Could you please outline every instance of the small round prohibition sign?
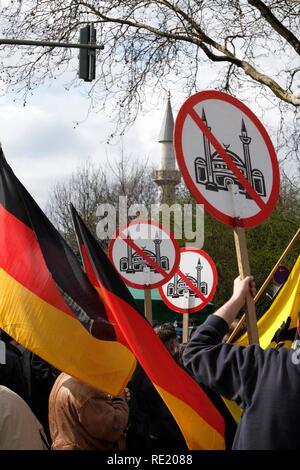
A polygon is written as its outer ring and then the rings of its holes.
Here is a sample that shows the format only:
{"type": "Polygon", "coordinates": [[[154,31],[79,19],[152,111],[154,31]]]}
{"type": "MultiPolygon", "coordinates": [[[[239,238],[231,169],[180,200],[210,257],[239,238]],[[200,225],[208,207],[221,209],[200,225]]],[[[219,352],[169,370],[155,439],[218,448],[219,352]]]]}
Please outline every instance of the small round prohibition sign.
{"type": "Polygon", "coordinates": [[[115,267],[126,284],[137,289],[152,289],[161,286],[171,278],[178,267],[180,256],[180,250],[173,234],[160,224],[152,220],[142,220],[138,219],[119,229],[109,245],[109,257],[115,267]]]}
{"type": "Polygon", "coordinates": [[[179,267],[174,274],[171,280],[158,289],[162,299],[168,307],[177,312],[183,314],[196,312],[204,308],[213,297],[216,289],[218,278],[216,267],[211,257],[203,250],[191,248],[180,248],[180,260],[179,267]]]}

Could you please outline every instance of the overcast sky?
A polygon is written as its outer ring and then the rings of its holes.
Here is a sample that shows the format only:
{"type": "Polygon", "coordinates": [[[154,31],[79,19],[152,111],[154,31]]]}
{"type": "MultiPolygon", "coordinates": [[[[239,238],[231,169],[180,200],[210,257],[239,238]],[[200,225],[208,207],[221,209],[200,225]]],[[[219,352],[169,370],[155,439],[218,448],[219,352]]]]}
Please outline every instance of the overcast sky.
{"type": "MultiPolygon", "coordinates": [[[[20,97],[14,102],[14,95],[0,96],[0,140],[7,159],[18,177],[41,206],[44,208],[55,182],[64,180],[70,176],[80,163],[89,158],[95,162],[104,165],[109,157],[110,162],[117,159],[121,150],[121,142],[114,144],[107,144],[107,139],[113,128],[113,124],[106,115],[91,112],[86,118],[89,102],[84,92],[88,87],[83,81],[81,86],[67,90],[64,85],[69,77],[62,78],[37,89],[24,108],[20,97]],[[82,122],[76,126],[77,121],[82,122]]],[[[147,159],[150,164],[158,168],[160,156],[160,146],[157,141],[164,113],[166,98],[161,100],[159,109],[140,116],[136,123],[125,135],[123,139],[124,153],[134,159],[147,159]]],[[[174,119],[179,108],[184,103],[184,97],[180,102],[179,93],[175,94],[172,100],[174,119]]],[[[274,112],[268,114],[268,122],[263,121],[268,130],[272,125],[276,127],[276,117],[274,112]]],[[[211,73],[203,73],[203,79],[211,77],[211,73]]],[[[255,112],[256,103],[249,107],[255,112]]],[[[207,83],[203,83],[203,89],[207,88],[207,83]]]]}
{"type": "MultiPolygon", "coordinates": [[[[101,162],[104,166],[107,159],[117,159],[120,154],[121,142],[114,144],[107,144],[107,138],[113,127],[106,116],[92,113],[86,118],[89,101],[83,93],[85,84],[78,88],[66,92],[62,81],[50,86],[44,86],[34,93],[25,108],[21,101],[13,101],[13,96],[0,97],[0,140],[6,157],[16,174],[40,205],[44,206],[48,198],[49,193],[55,182],[67,178],[79,164],[89,157],[96,163],[101,162]],[[75,124],[79,121],[83,121],[80,125],[75,124]]],[[[157,141],[163,116],[165,103],[161,102],[161,109],[140,117],[135,126],[126,133],[123,139],[123,145],[125,154],[134,158],[148,158],[150,164],[159,165],[159,145],[157,141]]]]}

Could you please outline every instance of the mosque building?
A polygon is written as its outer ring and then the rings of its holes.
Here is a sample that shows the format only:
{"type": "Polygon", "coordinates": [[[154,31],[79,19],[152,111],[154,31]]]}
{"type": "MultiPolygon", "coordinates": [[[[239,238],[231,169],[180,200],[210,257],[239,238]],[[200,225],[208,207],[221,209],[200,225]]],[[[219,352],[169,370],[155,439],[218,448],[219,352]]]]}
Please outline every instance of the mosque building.
{"type": "MultiPolygon", "coordinates": [[[[145,267],[149,267],[150,271],[157,272],[157,271],[154,267],[149,265],[145,259],[138,253],[133,251],[132,247],[127,243],[127,257],[120,258],[120,271],[128,273],[143,272],[145,267]]],[[[141,246],[141,248],[145,254],[149,257],[159,266],[165,271],[169,271],[169,257],[161,255],[161,251],[160,247],[162,240],[160,240],[157,233],[153,240],[154,246],[154,252],[141,246]]],[[[130,240],[130,235],[128,232],[128,237],[130,240]]]]}
{"type": "MultiPolygon", "coordinates": [[[[197,157],[195,160],[195,170],[196,182],[205,186],[206,190],[217,191],[221,190],[228,191],[228,184],[236,184],[239,188],[239,193],[244,194],[247,198],[251,198],[237,178],[228,167],[221,156],[216,151],[212,153],[210,143],[206,135],[203,133],[204,157],[197,157]]],[[[229,155],[232,161],[248,181],[258,194],[262,197],[266,196],[266,191],[264,177],[261,171],[257,169],[252,169],[250,150],[251,139],[248,135],[244,120],[242,118],[241,127],[241,134],[239,137],[243,146],[243,160],[229,149],[230,145],[224,145],[227,155],[229,155]]],[[[208,126],[204,108],[202,109],[202,120],[210,131],[211,128],[208,126]]]]}
{"type": "MultiPolygon", "coordinates": [[[[167,289],[167,296],[174,298],[183,297],[185,292],[188,291],[190,296],[196,296],[195,292],[188,286],[186,282],[177,275],[179,274],[174,274],[174,282],[168,284],[167,289]]],[[[197,273],[197,277],[195,278],[189,274],[186,274],[186,276],[191,282],[203,295],[207,295],[208,291],[208,287],[207,283],[201,280],[201,272],[203,268],[199,257],[197,264],[195,268],[197,273]]]]}

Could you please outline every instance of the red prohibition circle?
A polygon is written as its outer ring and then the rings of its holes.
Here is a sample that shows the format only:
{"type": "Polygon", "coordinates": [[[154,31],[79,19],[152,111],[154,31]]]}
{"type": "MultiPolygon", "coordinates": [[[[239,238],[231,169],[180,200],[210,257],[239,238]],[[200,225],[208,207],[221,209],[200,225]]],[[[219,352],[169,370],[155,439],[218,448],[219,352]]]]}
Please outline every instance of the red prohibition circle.
{"type": "MultiPolygon", "coordinates": [[[[162,286],[158,289],[161,297],[164,302],[170,309],[175,311],[179,313],[186,314],[194,313],[204,308],[214,296],[216,289],[218,280],[218,276],[216,267],[214,262],[210,256],[204,251],[200,249],[190,248],[181,248],[180,253],[186,252],[190,252],[197,253],[203,257],[207,260],[212,270],[213,276],[213,284],[211,290],[209,294],[206,298],[204,302],[203,302],[197,306],[187,310],[177,306],[171,303],[168,299],[164,292],[162,286]]],[[[180,262],[179,265],[180,267],[180,262]]]]}
{"type": "Polygon", "coordinates": [[[123,226],[117,230],[115,235],[111,240],[108,249],[108,255],[110,260],[115,268],[126,284],[134,288],[145,290],[146,289],[153,289],[161,286],[172,278],[176,271],[179,265],[180,257],[180,249],[178,244],[175,239],[174,234],[164,227],[161,223],[151,220],[138,219],[131,222],[123,226]],[[120,235],[123,231],[136,224],[143,224],[152,225],[158,228],[167,234],[171,241],[174,247],[175,252],[175,256],[174,265],[171,271],[163,278],[159,281],[155,283],[147,285],[144,285],[132,282],[122,275],[119,270],[116,266],[113,257],[113,250],[116,239],[120,237],[120,235]]]}
{"type": "Polygon", "coordinates": [[[280,175],[276,153],[270,138],[266,130],[262,124],[252,111],[243,103],[237,99],[223,92],[212,90],[197,93],[188,98],[180,109],[176,119],[174,131],[174,145],[178,164],[184,179],[189,189],[198,202],[203,203],[207,211],[215,218],[227,225],[245,227],[253,227],[260,224],[270,215],[276,204],[279,195],[280,185],[280,175]],[[258,130],[268,150],[272,166],[273,176],[273,182],[271,192],[265,207],[256,214],[250,217],[242,218],[238,219],[225,214],[209,203],[199,190],[190,175],[186,165],[182,145],[182,136],[184,123],[190,112],[198,103],[212,99],[223,101],[229,103],[244,113],[252,122],[258,130]]]}

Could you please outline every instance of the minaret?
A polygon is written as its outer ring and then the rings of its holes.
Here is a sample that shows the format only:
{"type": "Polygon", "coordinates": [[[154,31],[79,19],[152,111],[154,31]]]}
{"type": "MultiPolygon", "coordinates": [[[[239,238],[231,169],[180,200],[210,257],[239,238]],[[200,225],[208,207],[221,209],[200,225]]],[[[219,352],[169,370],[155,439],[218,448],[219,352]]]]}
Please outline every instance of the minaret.
{"type": "Polygon", "coordinates": [[[158,237],[158,233],[156,231],[155,239],[153,241],[155,245],[155,252],[156,262],[158,266],[161,266],[161,260],[160,245],[162,242],[162,240],[158,237]]]}
{"type": "MultiPolygon", "coordinates": [[[[208,180],[205,187],[209,190],[218,191],[218,190],[217,186],[215,182],[212,163],[211,151],[210,144],[205,134],[203,132],[203,141],[205,157],[206,163],[208,180]]],[[[203,122],[207,127],[210,131],[212,129],[208,126],[204,108],[202,110],[202,114],[201,118],[203,122]]]]}
{"type": "Polygon", "coordinates": [[[201,266],[201,261],[199,257],[198,262],[196,267],[197,273],[197,288],[201,293],[201,272],[203,268],[202,264],[201,266]]]}
{"type": "Polygon", "coordinates": [[[180,181],[180,173],[176,168],[175,155],[173,145],[173,138],[174,122],[170,98],[170,93],[168,93],[168,98],[162,125],[158,141],[161,145],[161,158],[159,170],[154,171],[153,178],[155,182],[160,188],[159,204],[167,203],[172,205],[175,201],[175,187],[180,181]]]}
{"type": "MultiPolygon", "coordinates": [[[[248,136],[244,120],[242,119],[241,131],[241,135],[239,137],[241,141],[243,144],[243,149],[245,162],[246,174],[247,179],[253,188],[252,170],[251,159],[250,154],[249,145],[252,139],[248,136]]],[[[247,197],[251,197],[248,194],[247,195],[247,197]]]]}

